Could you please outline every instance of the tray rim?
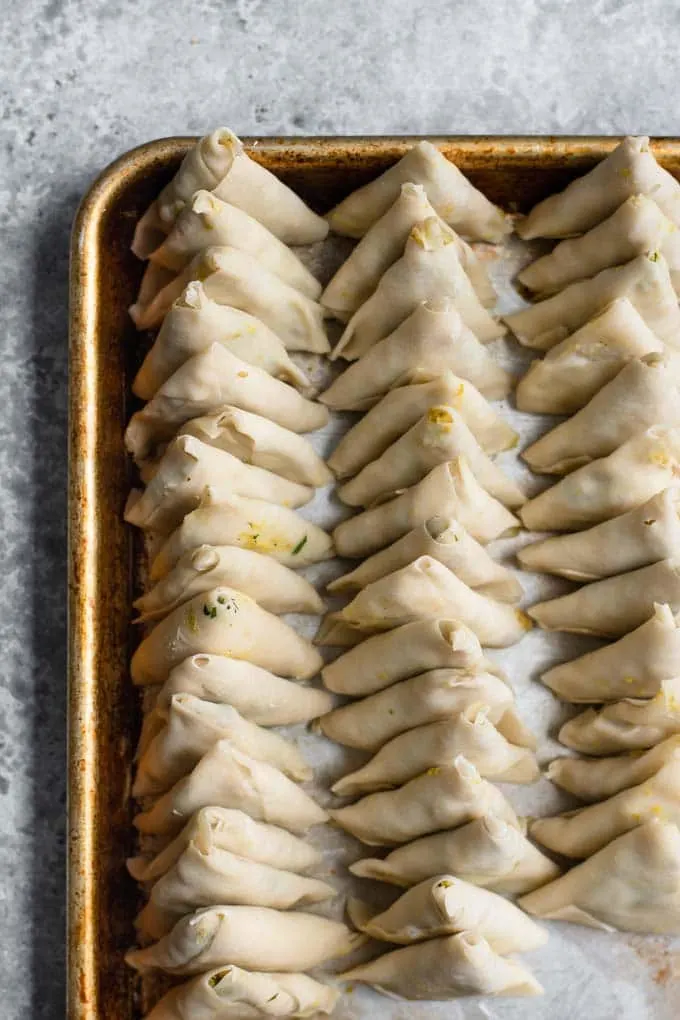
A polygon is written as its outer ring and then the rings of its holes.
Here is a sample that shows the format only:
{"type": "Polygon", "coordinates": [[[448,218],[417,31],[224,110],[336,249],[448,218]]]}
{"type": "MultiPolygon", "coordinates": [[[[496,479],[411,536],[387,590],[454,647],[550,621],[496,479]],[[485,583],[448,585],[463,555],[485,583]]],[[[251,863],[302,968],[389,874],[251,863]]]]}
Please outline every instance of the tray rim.
{"type": "MultiPolygon", "coordinates": [[[[94,311],[97,306],[98,239],[106,212],[132,178],[177,160],[197,141],[197,136],[177,135],[146,142],[121,154],[96,177],[78,207],[71,235],[69,297],[69,414],[68,437],[69,478],[68,511],[68,707],[66,932],[67,938],[67,1017],[71,1020],[101,1020],[97,988],[95,813],[94,808],[98,769],[92,722],[96,679],[94,661],[98,630],[95,579],[97,535],[97,427],[99,411],[96,398],[98,355],[94,311]]],[[[310,166],[333,158],[334,153],[396,157],[421,140],[453,147],[471,156],[496,157],[499,163],[511,156],[515,160],[603,158],[623,136],[519,135],[436,135],[330,136],[242,136],[248,152],[289,153],[310,166]]],[[[680,161],[680,137],[659,136],[649,139],[656,156],[680,161]]]]}

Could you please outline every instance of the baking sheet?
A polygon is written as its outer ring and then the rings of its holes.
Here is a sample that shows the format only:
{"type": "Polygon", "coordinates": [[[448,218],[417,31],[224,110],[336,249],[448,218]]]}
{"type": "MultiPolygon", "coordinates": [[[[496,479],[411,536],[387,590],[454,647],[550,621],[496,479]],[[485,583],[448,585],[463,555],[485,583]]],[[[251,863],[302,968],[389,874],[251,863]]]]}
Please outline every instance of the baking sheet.
{"type": "MultiPolygon", "coordinates": [[[[680,977],[680,939],[606,933],[564,923],[539,922],[548,926],[550,938],[545,947],[521,957],[545,988],[545,996],[534,999],[466,999],[441,1003],[395,1002],[358,984],[347,991],[333,1016],[340,1020],[517,1020],[524,1017],[569,1020],[581,1015],[593,1020],[642,1020],[676,1020],[680,1012],[676,979],[680,977]]],[[[540,673],[557,662],[576,657],[600,643],[577,635],[548,633],[535,628],[514,646],[486,653],[502,665],[516,694],[518,712],[538,738],[538,761],[543,767],[557,755],[571,753],[554,739],[562,722],[582,709],[563,704],[537,680],[540,673]]],[[[347,864],[374,852],[333,825],[313,828],[310,840],[324,851],[325,866],[340,895],[324,913],[342,919],[347,895],[358,895],[382,907],[395,900],[401,891],[387,884],[355,878],[347,871],[347,864]]],[[[370,756],[343,747],[298,726],[287,729],[316,769],[309,791],[326,807],[349,803],[328,793],[333,781],[362,764],[370,756]]],[[[548,249],[544,242],[525,243],[514,237],[503,248],[475,244],[474,248],[487,263],[499,296],[497,312],[505,313],[527,305],[510,283],[522,266],[548,249]]],[[[517,449],[500,454],[496,462],[532,496],[552,482],[533,474],[517,454],[562,418],[518,412],[511,397],[494,405],[520,435],[517,449]]],[[[544,778],[531,785],[498,784],[521,815],[538,817],[576,806],[578,802],[544,778]]],[[[305,261],[325,282],[352,247],[345,239],[331,238],[309,251],[305,261]]],[[[329,531],[350,514],[328,486],[301,513],[329,531]]],[[[517,571],[525,593],[522,606],[575,589],[577,585],[557,578],[517,571]]],[[[519,377],[537,353],[520,346],[510,335],[489,346],[500,363],[519,377]]],[[[333,412],[329,425],[312,437],[316,450],[326,458],[349,426],[362,415],[333,412]]],[[[308,355],[293,356],[322,388],[347,365],[308,355]]],[[[309,567],[304,573],[322,593],[326,584],[358,562],[338,559],[309,567]]],[[[539,536],[523,531],[515,537],[494,542],[488,547],[495,557],[515,568],[515,551],[539,536]]],[[[287,617],[298,630],[312,639],[319,623],[316,617],[287,617]]],[[[329,609],[335,609],[350,599],[329,598],[329,609]]],[[[345,649],[321,649],[329,660],[345,649]]],[[[344,960],[327,969],[344,970],[348,965],[344,960]]],[[[355,958],[375,955],[374,947],[355,958]]]]}
{"type": "MultiPolygon", "coordinates": [[[[129,681],[128,661],[140,633],[129,621],[136,572],[132,569],[135,531],[123,524],[122,511],[133,476],[121,442],[125,424],[135,407],[128,388],[143,355],[144,341],[134,329],[125,310],[134,298],[143,267],[129,252],[134,223],[171,176],[195,138],[169,138],[148,143],[123,155],[100,175],[84,199],[73,227],[70,288],[69,725],[68,1020],[139,1020],[158,996],[159,978],[138,979],[122,960],[133,938],[132,922],[141,897],[123,864],[135,847],[130,790],[132,762],[139,726],[139,701],[129,681]]],[[[680,963],[676,943],[654,937],[608,935],[568,925],[552,924],[549,946],[524,958],[547,988],[546,997],[534,1000],[491,1000],[429,1005],[393,1002],[356,988],[344,996],[335,1015],[343,1020],[488,1017],[571,1018],[583,1012],[595,1020],[675,1017],[680,963]]],[[[616,138],[451,137],[430,138],[497,202],[526,208],[587,170],[616,146],[616,138]]],[[[418,138],[284,138],[247,141],[261,161],[321,211],[398,159],[418,138]]],[[[534,633],[500,656],[517,689],[519,708],[539,736],[542,762],[553,756],[545,737],[559,722],[558,703],[533,680],[545,665],[576,653],[574,640],[534,633]]],[[[341,894],[334,907],[339,916],[347,889],[346,863],[370,851],[326,826],[312,837],[325,842],[330,875],[341,894]]],[[[331,781],[359,760],[327,741],[302,733],[297,737],[316,757],[321,800],[331,781]]],[[[671,138],[651,140],[660,163],[680,179],[680,141],[671,138]]],[[[510,796],[527,810],[546,812],[559,805],[535,787],[510,796]]],[[[327,267],[349,252],[352,243],[336,239],[312,252],[312,263],[327,267]]],[[[531,357],[511,341],[493,345],[506,364],[527,363],[531,357]]],[[[329,525],[342,514],[339,504],[319,497],[312,511],[329,525]]],[[[527,604],[548,593],[548,582],[525,574],[527,604]]],[[[519,245],[494,267],[494,276],[507,281],[512,271],[506,260],[525,258],[519,245]]],[[[540,421],[532,416],[517,416],[526,442],[540,431],[540,421]]],[[[338,419],[319,439],[319,448],[328,453],[342,427],[338,419]]],[[[398,893],[388,885],[356,881],[364,896],[375,891],[392,898],[398,893]]],[[[518,306],[517,298],[504,285],[502,309],[518,306]]],[[[328,564],[319,569],[326,577],[342,569],[328,564]]],[[[516,463],[516,455],[503,455],[501,463],[516,463]]],[[[508,549],[528,539],[519,536],[508,549]]]]}

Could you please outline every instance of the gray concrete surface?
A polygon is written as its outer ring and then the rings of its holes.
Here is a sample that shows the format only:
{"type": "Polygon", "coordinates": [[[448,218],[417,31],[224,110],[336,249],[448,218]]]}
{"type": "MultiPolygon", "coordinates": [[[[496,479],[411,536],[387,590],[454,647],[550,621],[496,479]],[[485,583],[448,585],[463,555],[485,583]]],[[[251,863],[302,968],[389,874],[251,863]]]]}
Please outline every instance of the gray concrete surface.
{"type": "Polygon", "coordinates": [[[203,131],[223,122],[246,134],[488,132],[680,134],[676,86],[680,61],[680,5],[671,0],[336,0],[27,0],[1,0],[0,9],[0,273],[2,288],[0,384],[0,656],[0,1015],[7,1020],[63,1017],[64,918],[66,461],[65,452],[67,362],[67,250],[69,227],[79,198],[95,173],[122,151],[155,136],[203,131]]]}

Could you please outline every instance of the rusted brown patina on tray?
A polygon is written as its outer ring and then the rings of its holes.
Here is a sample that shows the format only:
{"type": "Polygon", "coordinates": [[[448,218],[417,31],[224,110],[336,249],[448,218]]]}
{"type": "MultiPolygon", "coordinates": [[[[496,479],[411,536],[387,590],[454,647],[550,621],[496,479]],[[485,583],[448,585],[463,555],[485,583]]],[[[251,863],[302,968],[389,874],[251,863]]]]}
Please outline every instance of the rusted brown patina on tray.
{"type": "MultiPolygon", "coordinates": [[[[128,384],[140,360],[140,340],[127,317],[143,268],[128,250],[136,220],[174,171],[194,139],[173,138],[147,144],[121,157],[100,176],[84,199],[74,225],[72,251],[70,352],[71,364],[70,425],[70,654],[69,677],[70,734],[68,1015],[71,1020],[131,1020],[140,1016],[140,980],[123,964],[123,953],[133,940],[132,921],[138,906],[137,892],[123,865],[134,844],[129,793],[131,763],[139,725],[137,697],[126,672],[133,636],[130,625],[133,540],[121,517],[132,477],[122,443],[124,425],[133,406],[128,384]]],[[[523,211],[589,168],[613,148],[617,140],[598,138],[446,137],[432,139],[496,203],[523,211]]],[[[415,140],[407,138],[248,139],[249,152],[291,185],[318,211],[326,211],[339,199],[395,162],[415,140]]],[[[680,176],[680,140],[660,139],[652,145],[663,166],[680,176]]]]}

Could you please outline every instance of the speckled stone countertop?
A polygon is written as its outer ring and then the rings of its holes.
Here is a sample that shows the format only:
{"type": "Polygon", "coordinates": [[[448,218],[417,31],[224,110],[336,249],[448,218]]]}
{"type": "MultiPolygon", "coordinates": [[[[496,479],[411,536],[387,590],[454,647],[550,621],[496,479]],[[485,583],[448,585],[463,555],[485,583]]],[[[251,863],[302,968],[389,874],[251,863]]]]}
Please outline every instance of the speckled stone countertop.
{"type": "Polygon", "coordinates": [[[680,59],[680,8],[670,0],[367,0],[68,0],[4,0],[0,22],[0,277],[3,281],[0,380],[0,501],[3,580],[0,590],[0,982],[3,1020],[63,1018],[65,798],[65,656],[67,317],[68,236],[76,205],[95,173],[123,151],[150,138],[177,133],[201,133],[223,122],[242,134],[427,133],[680,133],[676,88],[680,59]]]}

